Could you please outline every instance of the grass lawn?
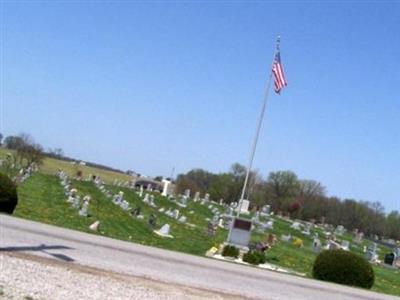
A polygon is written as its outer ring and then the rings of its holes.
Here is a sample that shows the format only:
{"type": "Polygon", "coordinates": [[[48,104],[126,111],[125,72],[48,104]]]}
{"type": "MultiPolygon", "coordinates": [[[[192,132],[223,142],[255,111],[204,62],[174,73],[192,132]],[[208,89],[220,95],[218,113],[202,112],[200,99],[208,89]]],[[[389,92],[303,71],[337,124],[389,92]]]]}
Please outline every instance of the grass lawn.
{"type": "MultiPolygon", "coordinates": [[[[78,189],[81,198],[85,195],[90,195],[92,199],[89,208],[89,217],[80,217],[77,210],[70,207],[66,200],[58,178],[48,174],[56,171],[62,161],[49,168],[47,163],[46,172],[35,174],[18,187],[19,203],[15,212],[16,216],[78,230],[111,237],[119,239],[202,256],[212,245],[217,245],[225,240],[227,235],[227,229],[218,229],[215,237],[209,237],[206,232],[207,223],[206,218],[212,218],[213,215],[208,207],[189,200],[187,208],[178,207],[177,204],[158,194],[154,194],[158,208],[153,208],[144,204],[137,194],[131,189],[109,185],[105,187],[113,193],[123,191],[125,199],[134,207],[140,206],[145,219],[141,220],[132,217],[104,196],[92,182],[80,181],[72,181],[72,186],[78,189]],[[153,233],[153,229],[148,224],[148,218],[151,213],[157,216],[157,229],[168,222],[174,239],[162,238],[153,233]],[[157,211],[161,207],[181,210],[179,215],[185,215],[188,222],[196,226],[193,227],[187,224],[179,224],[176,220],[157,211]],[[95,233],[89,230],[88,226],[96,220],[101,220],[100,233],[95,233]]],[[[305,236],[300,232],[290,228],[291,223],[284,219],[274,218],[274,228],[267,232],[275,233],[279,239],[282,234],[289,234],[301,238],[305,247],[299,248],[290,243],[279,241],[276,246],[267,252],[268,261],[272,263],[298,272],[305,273],[307,277],[311,277],[313,263],[315,256],[311,249],[312,241],[311,236],[305,236]]],[[[375,266],[376,282],[371,290],[400,296],[400,270],[393,270],[375,266]]],[[[351,250],[363,256],[362,250],[367,241],[360,245],[351,243],[351,250]]],[[[254,232],[252,236],[252,241],[258,241],[264,239],[265,235],[254,232]]],[[[380,258],[388,252],[388,248],[381,247],[380,258]]],[[[341,238],[351,241],[351,234],[346,234],[341,238]]],[[[325,242],[322,232],[318,230],[322,244],[325,242]]],[[[212,204],[222,212],[224,207],[212,204]]],[[[92,174],[98,174],[103,171],[96,171],[92,174]]],[[[115,178],[110,177],[109,183],[115,178]]]]}

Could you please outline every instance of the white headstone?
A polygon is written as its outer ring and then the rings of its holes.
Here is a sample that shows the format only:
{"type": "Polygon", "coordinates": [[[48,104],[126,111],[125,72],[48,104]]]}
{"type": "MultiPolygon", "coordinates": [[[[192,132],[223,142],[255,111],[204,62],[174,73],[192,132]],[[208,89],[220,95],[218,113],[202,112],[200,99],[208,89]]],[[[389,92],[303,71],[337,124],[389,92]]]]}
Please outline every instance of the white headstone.
{"type": "Polygon", "coordinates": [[[98,231],[99,231],[100,222],[98,221],[95,222],[89,226],[90,229],[97,232],[98,231]]]}
{"type": "Polygon", "coordinates": [[[200,192],[196,192],[194,196],[194,202],[196,202],[200,200],[200,192]]]}
{"type": "Polygon", "coordinates": [[[249,205],[250,202],[248,200],[244,199],[239,202],[238,209],[240,208],[240,213],[248,213],[249,205]]]}
{"type": "Polygon", "coordinates": [[[162,194],[163,196],[167,196],[168,194],[168,187],[171,182],[169,180],[163,179],[162,181],[163,185],[163,189],[162,194]]]}
{"type": "Polygon", "coordinates": [[[168,224],[163,225],[160,229],[159,232],[164,235],[169,235],[170,229],[170,225],[168,224]]]}
{"type": "Polygon", "coordinates": [[[349,249],[350,245],[349,241],[345,240],[343,240],[341,244],[342,245],[342,249],[347,251],[351,250],[349,249]]]}

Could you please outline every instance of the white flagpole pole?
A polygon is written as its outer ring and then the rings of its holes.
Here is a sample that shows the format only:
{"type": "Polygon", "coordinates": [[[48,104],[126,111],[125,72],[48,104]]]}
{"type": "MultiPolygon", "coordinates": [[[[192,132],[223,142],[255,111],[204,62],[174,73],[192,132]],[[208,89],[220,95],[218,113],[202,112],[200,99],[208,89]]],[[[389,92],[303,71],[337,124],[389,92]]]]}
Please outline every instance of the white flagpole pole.
{"type": "MultiPolygon", "coordinates": [[[[258,121],[256,129],[256,134],[252,145],[251,152],[249,160],[245,178],[242,190],[241,195],[237,209],[236,217],[239,217],[247,186],[251,170],[253,163],[257,145],[265,113],[269,92],[272,80],[272,70],[275,59],[276,54],[279,48],[280,38],[278,35],[276,47],[274,51],[273,60],[271,65],[270,72],[265,89],[261,110],[258,121]]],[[[233,221],[229,229],[228,240],[229,242],[230,238],[233,226],[233,221]]]]}

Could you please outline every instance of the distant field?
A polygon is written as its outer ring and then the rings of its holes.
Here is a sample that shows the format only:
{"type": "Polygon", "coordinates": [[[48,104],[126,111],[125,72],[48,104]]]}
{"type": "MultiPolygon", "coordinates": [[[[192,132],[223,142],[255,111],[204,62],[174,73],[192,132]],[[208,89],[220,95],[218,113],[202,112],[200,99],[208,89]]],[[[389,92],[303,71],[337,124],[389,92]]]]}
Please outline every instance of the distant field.
{"type": "MultiPolygon", "coordinates": [[[[68,228],[97,234],[89,230],[89,225],[99,219],[101,223],[101,234],[110,237],[182,252],[203,256],[208,249],[225,241],[227,234],[227,230],[219,228],[215,237],[208,236],[206,232],[207,223],[206,218],[212,218],[212,212],[204,205],[189,200],[187,208],[181,208],[161,195],[155,194],[155,201],[158,206],[172,209],[177,208],[187,217],[187,222],[195,225],[194,229],[186,224],[179,224],[176,220],[158,212],[158,210],[146,205],[132,189],[116,187],[108,183],[107,187],[113,194],[121,191],[125,193],[124,198],[134,207],[140,206],[144,217],[143,221],[136,219],[114,204],[102,194],[92,182],[80,181],[73,180],[73,187],[77,188],[81,197],[88,194],[92,199],[89,209],[90,217],[79,217],[77,210],[70,207],[66,200],[58,178],[54,175],[59,168],[74,176],[78,169],[82,171],[85,178],[90,174],[100,175],[106,182],[112,183],[114,179],[125,181],[130,177],[126,175],[84,166],[74,166],[67,162],[47,158],[39,171],[18,187],[19,203],[15,212],[16,216],[68,228]],[[154,234],[147,221],[150,214],[157,215],[157,229],[167,222],[171,227],[171,233],[175,239],[162,238],[154,234]]],[[[270,263],[302,273],[310,278],[315,255],[311,249],[312,239],[291,228],[287,220],[279,218],[274,218],[274,228],[267,232],[275,234],[279,239],[282,234],[289,234],[301,238],[304,243],[304,248],[298,248],[291,243],[280,241],[271,249],[267,253],[267,258],[270,263]]],[[[379,292],[400,296],[400,271],[387,269],[382,267],[374,267],[376,274],[376,282],[372,289],[379,292]]],[[[351,234],[345,234],[342,238],[351,242],[351,251],[363,255],[362,250],[367,241],[360,245],[353,244],[351,234]]],[[[254,232],[252,236],[252,241],[258,241],[264,239],[265,235],[254,232]]],[[[381,259],[390,249],[380,246],[379,255],[381,259]]],[[[317,229],[322,243],[326,243],[321,230],[317,229]]],[[[0,147],[0,157],[5,155],[6,151],[0,147]]],[[[215,204],[222,213],[224,207],[215,204]]]]}
{"type": "MultiPolygon", "coordinates": [[[[42,166],[40,166],[40,172],[47,174],[54,174],[60,169],[64,170],[69,176],[75,176],[78,170],[82,171],[83,177],[86,178],[91,175],[99,175],[105,183],[111,183],[115,179],[121,181],[128,181],[133,178],[128,175],[116,172],[101,169],[87,166],[75,165],[69,162],[55,159],[51,158],[45,158],[42,166]]],[[[8,152],[14,153],[14,151],[0,147],[0,158],[5,156],[8,152]]]]}

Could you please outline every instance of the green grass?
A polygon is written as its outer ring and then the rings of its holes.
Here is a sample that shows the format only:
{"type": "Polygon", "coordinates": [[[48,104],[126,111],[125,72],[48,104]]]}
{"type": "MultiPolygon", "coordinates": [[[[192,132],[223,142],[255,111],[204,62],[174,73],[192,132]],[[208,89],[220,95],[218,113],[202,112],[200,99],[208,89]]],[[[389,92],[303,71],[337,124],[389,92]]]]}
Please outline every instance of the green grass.
{"type": "MultiPolygon", "coordinates": [[[[72,186],[78,190],[81,197],[87,194],[92,198],[89,208],[89,217],[80,217],[77,210],[70,207],[66,200],[61,186],[57,177],[44,174],[36,174],[30,178],[18,188],[19,200],[15,215],[46,223],[87,232],[93,232],[87,227],[96,220],[101,220],[100,230],[103,235],[115,238],[158,247],[185,252],[197,255],[202,255],[213,245],[224,240],[219,234],[216,238],[207,237],[204,226],[199,225],[194,228],[182,224],[178,224],[176,220],[172,219],[145,205],[134,192],[123,188],[125,194],[124,198],[131,203],[133,207],[140,203],[145,220],[139,220],[130,216],[128,212],[121,209],[104,196],[91,182],[72,181],[72,186]],[[163,238],[156,235],[147,223],[148,217],[153,212],[157,217],[158,228],[167,223],[170,225],[174,239],[163,238]]],[[[157,197],[158,203],[161,197],[157,197]]],[[[172,208],[174,203],[170,203],[172,208]]]]}
{"type": "MultiPolygon", "coordinates": [[[[212,218],[212,214],[206,205],[189,201],[187,208],[180,208],[177,204],[154,192],[157,208],[153,208],[144,204],[137,194],[131,189],[108,185],[105,187],[113,193],[124,192],[124,197],[132,207],[140,206],[145,219],[141,220],[131,217],[128,213],[114,204],[100,192],[92,182],[80,181],[72,181],[73,187],[77,188],[81,197],[87,194],[92,198],[89,208],[89,217],[80,217],[77,210],[70,207],[65,198],[59,179],[55,176],[42,173],[37,173],[18,187],[19,201],[15,214],[17,216],[55,225],[147,245],[203,256],[208,249],[223,242],[228,234],[226,229],[218,229],[215,237],[209,237],[206,232],[207,223],[206,218],[212,218]],[[170,226],[174,239],[163,238],[156,235],[147,223],[150,214],[157,215],[157,229],[167,222],[170,226]],[[175,220],[157,211],[161,207],[181,210],[179,215],[186,215],[188,223],[195,224],[194,228],[186,224],[180,224],[175,220]],[[95,233],[89,230],[89,225],[97,220],[101,220],[100,233],[95,233]],[[195,211],[191,215],[190,211],[195,211]]],[[[307,277],[311,277],[313,263],[316,256],[312,251],[312,236],[305,236],[300,232],[290,228],[291,223],[284,219],[274,218],[274,228],[268,231],[280,238],[282,234],[290,234],[303,240],[304,248],[299,248],[290,243],[280,241],[266,253],[269,262],[301,273],[305,273],[307,277]]],[[[400,277],[399,270],[394,270],[381,267],[374,267],[376,275],[376,283],[371,290],[400,296],[400,277]]],[[[351,251],[363,255],[362,248],[368,242],[364,242],[359,246],[351,242],[351,251]]],[[[252,236],[252,241],[259,241],[264,239],[265,235],[255,232],[252,236]]],[[[389,251],[386,247],[378,246],[381,248],[380,257],[389,251]]],[[[325,239],[320,229],[316,229],[324,245],[325,239]]],[[[351,234],[346,234],[341,238],[352,241],[351,234]]],[[[224,208],[213,203],[222,212],[224,208]]]]}

